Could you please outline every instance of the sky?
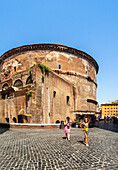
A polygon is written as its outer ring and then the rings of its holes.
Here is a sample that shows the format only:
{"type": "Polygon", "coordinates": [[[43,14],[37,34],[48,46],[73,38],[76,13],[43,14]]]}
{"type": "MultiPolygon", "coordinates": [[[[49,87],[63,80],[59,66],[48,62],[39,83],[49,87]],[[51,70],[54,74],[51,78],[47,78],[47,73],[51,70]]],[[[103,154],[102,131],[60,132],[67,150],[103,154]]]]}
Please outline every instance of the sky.
{"type": "Polygon", "coordinates": [[[44,43],[54,43],[66,45],[83,51],[87,53],[93,57],[97,62],[99,66],[99,71],[97,77],[97,81],[98,85],[97,90],[97,100],[99,104],[109,102],[113,100],[118,100],[118,41],[118,0],[0,0],[0,56],[5,52],[13,48],[20,46],[29,44],[44,43]]]}

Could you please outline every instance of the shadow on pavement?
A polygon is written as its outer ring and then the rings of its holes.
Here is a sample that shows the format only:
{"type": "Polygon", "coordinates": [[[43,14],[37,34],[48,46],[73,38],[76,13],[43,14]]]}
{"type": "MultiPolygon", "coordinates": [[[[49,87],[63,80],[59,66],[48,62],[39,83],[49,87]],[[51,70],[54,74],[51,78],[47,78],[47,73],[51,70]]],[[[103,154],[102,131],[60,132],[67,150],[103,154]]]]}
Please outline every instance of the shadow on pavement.
{"type": "Polygon", "coordinates": [[[84,145],[86,145],[82,142],[84,141],[77,141],[80,143],[84,145]]]}
{"type": "Polygon", "coordinates": [[[62,137],[62,139],[66,139],[66,137],[62,137]]]}
{"type": "Polygon", "coordinates": [[[118,124],[111,122],[107,122],[107,123],[103,121],[98,121],[100,122],[96,122],[95,125],[98,129],[99,128],[111,131],[116,132],[118,132],[118,124]]]}
{"type": "Polygon", "coordinates": [[[0,123],[0,134],[1,134],[9,130],[10,128],[10,124],[8,124],[0,123]]]}

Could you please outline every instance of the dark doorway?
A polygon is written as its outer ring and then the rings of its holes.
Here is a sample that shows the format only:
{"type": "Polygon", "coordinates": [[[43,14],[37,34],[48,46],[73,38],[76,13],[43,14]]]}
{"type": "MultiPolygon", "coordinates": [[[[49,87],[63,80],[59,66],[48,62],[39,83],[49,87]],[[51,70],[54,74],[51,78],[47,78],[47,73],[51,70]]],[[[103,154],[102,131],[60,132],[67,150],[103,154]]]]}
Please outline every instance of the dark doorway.
{"type": "Polygon", "coordinates": [[[6,118],[7,123],[9,123],[9,118],[6,118]]]}
{"type": "Polygon", "coordinates": [[[27,116],[23,115],[18,115],[18,123],[27,123],[28,121],[28,120],[27,116]]]}
{"type": "Polygon", "coordinates": [[[58,121],[57,119],[56,123],[60,123],[59,119],[58,121]]]}
{"type": "Polygon", "coordinates": [[[23,123],[23,115],[18,115],[18,123],[23,123]]]}
{"type": "Polygon", "coordinates": [[[15,117],[13,117],[14,124],[15,123],[17,123],[17,121],[15,117]]]}

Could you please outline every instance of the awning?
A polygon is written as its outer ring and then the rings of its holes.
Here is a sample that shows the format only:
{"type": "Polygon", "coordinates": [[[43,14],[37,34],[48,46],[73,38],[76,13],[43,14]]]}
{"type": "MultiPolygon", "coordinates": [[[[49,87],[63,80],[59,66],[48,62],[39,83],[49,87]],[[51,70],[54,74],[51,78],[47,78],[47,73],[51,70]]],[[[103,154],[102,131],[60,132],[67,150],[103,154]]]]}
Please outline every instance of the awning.
{"type": "Polygon", "coordinates": [[[28,113],[20,113],[22,114],[18,114],[18,117],[20,115],[30,117],[32,117],[32,114],[28,113]]]}
{"type": "Polygon", "coordinates": [[[97,113],[94,111],[75,111],[74,114],[83,115],[95,115],[97,113]]]}
{"type": "Polygon", "coordinates": [[[24,115],[29,117],[33,117],[31,116],[33,115],[26,113],[24,115]]]}
{"type": "Polygon", "coordinates": [[[87,102],[93,103],[97,105],[98,103],[95,99],[91,98],[90,98],[86,100],[88,101],[87,102]]]}

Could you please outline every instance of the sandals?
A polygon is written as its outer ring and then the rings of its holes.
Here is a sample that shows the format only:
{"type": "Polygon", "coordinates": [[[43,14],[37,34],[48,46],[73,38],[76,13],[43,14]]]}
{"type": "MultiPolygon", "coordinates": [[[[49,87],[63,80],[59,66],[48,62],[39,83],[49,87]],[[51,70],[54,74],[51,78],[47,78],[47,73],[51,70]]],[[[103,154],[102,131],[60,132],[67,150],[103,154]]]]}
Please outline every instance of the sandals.
{"type": "Polygon", "coordinates": [[[86,142],[83,141],[83,145],[84,144],[87,146],[89,146],[87,142],[87,145],[86,142]]]}

